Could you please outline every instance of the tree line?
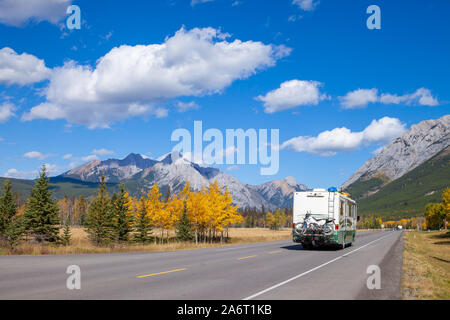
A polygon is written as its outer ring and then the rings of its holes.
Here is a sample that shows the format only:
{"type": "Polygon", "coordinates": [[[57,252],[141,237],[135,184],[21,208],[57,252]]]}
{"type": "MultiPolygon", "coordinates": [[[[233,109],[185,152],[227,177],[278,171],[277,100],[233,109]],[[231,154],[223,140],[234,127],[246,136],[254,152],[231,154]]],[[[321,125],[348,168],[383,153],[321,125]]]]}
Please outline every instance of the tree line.
{"type": "Polygon", "coordinates": [[[290,227],[292,224],[292,218],[293,210],[292,206],[287,207],[283,209],[278,209],[267,211],[263,204],[260,209],[256,208],[257,207],[251,208],[239,209],[240,213],[244,219],[243,226],[247,228],[269,228],[273,230],[278,230],[285,227],[290,227]]]}
{"type": "Polygon", "coordinates": [[[445,223],[450,221],[450,188],[446,188],[442,193],[442,198],[441,202],[437,203],[431,203],[427,204],[424,210],[425,212],[426,225],[427,229],[431,229],[438,230],[445,227],[445,223]]]}
{"type": "Polygon", "coordinates": [[[97,193],[91,201],[83,197],[70,199],[66,197],[59,201],[53,200],[45,167],[43,167],[29,197],[24,205],[18,207],[10,181],[6,180],[0,199],[0,241],[12,249],[22,240],[40,243],[44,242],[62,244],[70,244],[70,225],[80,225],[85,228],[93,244],[101,246],[117,243],[163,243],[169,241],[169,232],[174,229],[177,240],[184,241],[207,242],[226,241],[228,237],[228,229],[231,225],[242,223],[243,219],[229,192],[221,187],[215,182],[197,192],[191,191],[189,181],[178,194],[170,194],[170,188],[163,200],[157,183],[145,194],[140,197],[131,197],[125,189],[124,185],[120,185],[119,192],[109,196],[103,174],[97,193]]]}

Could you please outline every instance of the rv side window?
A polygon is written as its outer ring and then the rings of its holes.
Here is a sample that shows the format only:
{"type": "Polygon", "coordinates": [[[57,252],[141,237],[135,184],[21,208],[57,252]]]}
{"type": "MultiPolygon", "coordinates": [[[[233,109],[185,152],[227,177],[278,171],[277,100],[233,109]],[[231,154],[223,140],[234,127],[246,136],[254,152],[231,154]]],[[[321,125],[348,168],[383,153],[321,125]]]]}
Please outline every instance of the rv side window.
{"type": "Polygon", "coordinates": [[[343,216],[344,214],[344,203],[342,200],[340,203],[340,215],[343,216]]]}

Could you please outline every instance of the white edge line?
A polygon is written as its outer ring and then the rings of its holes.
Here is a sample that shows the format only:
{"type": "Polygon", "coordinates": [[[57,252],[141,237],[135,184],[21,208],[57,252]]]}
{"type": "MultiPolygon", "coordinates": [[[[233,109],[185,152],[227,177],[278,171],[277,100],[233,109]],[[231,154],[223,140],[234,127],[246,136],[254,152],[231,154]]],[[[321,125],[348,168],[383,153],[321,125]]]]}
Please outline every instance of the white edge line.
{"type": "Polygon", "coordinates": [[[327,265],[334,262],[355,252],[371,244],[379,241],[393,234],[393,233],[390,234],[385,236],[378,239],[372,241],[354,250],[336,258],[331,260],[316,267],[298,275],[291,278],[275,285],[243,299],[244,300],[250,300],[261,295],[270,291],[286,284],[301,277],[327,265]]]}

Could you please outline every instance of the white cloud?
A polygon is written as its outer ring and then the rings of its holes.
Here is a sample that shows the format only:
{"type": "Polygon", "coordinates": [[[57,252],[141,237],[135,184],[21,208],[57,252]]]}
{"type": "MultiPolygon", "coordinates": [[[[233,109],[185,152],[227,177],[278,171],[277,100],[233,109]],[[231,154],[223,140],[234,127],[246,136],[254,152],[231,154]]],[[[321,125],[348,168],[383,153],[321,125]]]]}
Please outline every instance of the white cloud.
{"type": "Polygon", "coordinates": [[[419,88],[414,93],[402,95],[392,94],[384,94],[378,95],[378,90],[374,88],[372,89],[360,89],[347,93],[345,97],[340,97],[341,103],[344,109],[366,108],[369,103],[394,104],[416,105],[425,106],[435,106],[439,105],[437,98],[433,97],[430,90],[425,88],[419,88]]]}
{"type": "Polygon", "coordinates": [[[10,118],[15,116],[15,115],[14,111],[18,108],[12,104],[6,102],[1,105],[0,106],[0,123],[2,123],[8,121],[10,118]]]}
{"type": "MultiPolygon", "coordinates": [[[[23,179],[35,179],[39,174],[40,169],[41,171],[41,167],[39,167],[39,170],[27,171],[23,171],[13,168],[10,169],[3,175],[8,178],[23,179]]],[[[46,163],[44,165],[49,176],[53,176],[59,174],[62,170],[66,169],[52,164],[46,163]]]]}
{"type": "Polygon", "coordinates": [[[113,155],[114,153],[114,151],[111,151],[103,148],[101,149],[94,149],[92,152],[93,155],[103,156],[108,155],[113,155]]]}
{"type": "Polygon", "coordinates": [[[73,155],[71,154],[67,154],[63,156],[63,159],[68,159],[72,158],[73,155]]]}
{"type": "Polygon", "coordinates": [[[279,88],[269,92],[264,96],[259,96],[254,99],[264,102],[265,110],[266,113],[272,113],[305,105],[317,105],[322,98],[319,89],[322,83],[314,81],[290,80],[281,84],[279,88]]]}
{"type": "Polygon", "coordinates": [[[72,2],[72,0],[0,0],[0,23],[13,26],[24,26],[27,22],[32,21],[40,22],[45,20],[55,24],[61,20],[62,18],[66,16],[66,9],[72,2]]]}
{"type": "Polygon", "coordinates": [[[433,97],[430,90],[425,88],[420,88],[415,92],[411,94],[407,94],[400,96],[393,94],[382,94],[380,98],[380,102],[384,104],[401,104],[403,103],[407,105],[412,105],[433,106],[437,106],[439,103],[437,99],[433,97]]]}
{"type": "Polygon", "coordinates": [[[35,151],[30,151],[32,152],[25,153],[24,156],[25,158],[34,159],[44,160],[52,155],[48,154],[42,154],[41,152],[35,151]]]}
{"type": "Polygon", "coordinates": [[[32,55],[26,53],[18,54],[11,48],[7,47],[0,49],[0,84],[10,85],[15,84],[24,85],[39,82],[49,78],[50,74],[50,70],[45,65],[44,61],[32,55]]]}
{"type": "Polygon", "coordinates": [[[82,157],[81,160],[85,162],[91,162],[89,161],[99,160],[98,156],[96,155],[90,155],[88,156],[82,157]]]}
{"type": "Polygon", "coordinates": [[[364,138],[364,142],[370,143],[374,142],[379,143],[388,143],[393,139],[399,137],[406,129],[405,125],[400,120],[396,118],[385,117],[378,120],[373,120],[371,124],[363,131],[364,138]]]}
{"type": "Polygon", "coordinates": [[[20,171],[14,168],[12,168],[8,170],[4,175],[6,178],[25,179],[35,178],[37,175],[37,171],[28,171],[30,172],[24,171],[20,171]]]}
{"type": "Polygon", "coordinates": [[[393,118],[385,117],[378,120],[373,120],[372,123],[361,132],[353,132],[349,129],[344,127],[322,132],[317,137],[302,136],[291,139],[282,144],[281,149],[288,148],[300,152],[305,152],[313,154],[317,154],[323,156],[333,156],[341,152],[351,152],[366,144],[375,143],[385,143],[401,135],[406,129],[405,124],[401,123],[399,119],[393,118]]]}
{"type": "Polygon", "coordinates": [[[193,101],[189,102],[184,102],[178,101],[176,102],[175,103],[175,107],[177,108],[178,112],[182,113],[190,110],[194,110],[199,109],[199,105],[193,101]]]}
{"type": "Polygon", "coordinates": [[[349,109],[362,108],[366,107],[370,103],[374,103],[378,101],[378,90],[374,88],[375,89],[360,89],[347,93],[347,95],[341,98],[341,104],[344,109],[349,109]]]}
{"type": "Polygon", "coordinates": [[[45,166],[48,175],[51,176],[53,176],[60,173],[61,171],[65,169],[65,168],[52,164],[47,163],[43,165],[45,166]]]}
{"type": "Polygon", "coordinates": [[[319,1],[313,0],[293,0],[293,2],[292,3],[296,5],[301,9],[306,11],[310,11],[314,10],[317,5],[318,5],[319,1]]]}
{"type": "Polygon", "coordinates": [[[46,102],[31,109],[29,113],[23,115],[22,120],[45,119],[65,119],[69,122],[95,127],[107,127],[110,123],[137,116],[154,115],[162,117],[167,115],[167,110],[154,107],[163,101],[184,96],[201,96],[219,93],[232,84],[235,80],[248,78],[258,71],[275,65],[277,60],[289,54],[291,50],[284,46],[266,45],[260,42],[235,40],[231,42],[225,40],[230,36],[212,28],[186,30],[182,28],[171,37],[167,37],[164,43],[158,44],[129,46],[125,45],[115,48],[99,59],[95,68],[79,65],[72,61],[68,62],[63,66],[53,70],[49,85],[45,92],[46,102]]]}

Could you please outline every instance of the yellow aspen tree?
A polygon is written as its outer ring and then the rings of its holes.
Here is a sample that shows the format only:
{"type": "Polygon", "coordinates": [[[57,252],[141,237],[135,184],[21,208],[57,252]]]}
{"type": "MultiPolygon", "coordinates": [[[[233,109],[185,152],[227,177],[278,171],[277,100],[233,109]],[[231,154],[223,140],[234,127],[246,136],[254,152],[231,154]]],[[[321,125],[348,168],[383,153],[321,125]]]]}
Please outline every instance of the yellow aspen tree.
{"type": "Polygon", "coordinates": [[[186,202],[188,214],[190,220],[194,230],[196,243],[197,244],[202,233],[205,225],[204,221],[207,214],[206,212],[208,203],[205,194],[205,190],[203,186],[200,192],[190,192],[186,202]]]}
{"type": "MultiPolygon", "coordinates": [[[[149,216],[153,225],[161,229],[162,233],[164,229],[163,226],[163,218],[165,214],[164,209],[163,203],[161,202],[161,198],[162,194],[159,192],[159,188],[155,182],[153,186],[148,193],[148,201],[147,208],[149,216]]],[[[163,235],[161,232],[161,243],[162,241],[163,235]]],[[[155,238],[155,244],[156,242],[156,236],[155,238]]]]}
{"type": "Polygon", "coordinates": [[[179,220],[181,216],[184,206],[184,201],[177,196],[175,195],[171,195],[168,200],[165,206],[165,215],[163,224],[165,229],[167,233],[167,241],[168,239],[168,234],[170,230],[173,230],[176,224],[179,220]]]}
{"type": "Polygon", "coordinates": [[[273,216],[272,212],[268,212],[266,218],[266,222],[268,227],[272,229],[275,221],[274,214],[273,216]]]}
{"type": "Polygon", "coordinates": [[[450,222],[450,188],[447,188],[443,191],[442,196],[442,202],[444,209],[445,219],[448,221],[446,222],[450,222]]]}
{"type": "Polygon", "coordinates": [[[221,233],[221,243],[223,240],[223,232],[225,228],[227,231],[227,239],[228,237],[228,229],[231,225],[243,222],[243,217],[239,214],[238,209],[239,207],[232,204],[233,200],[227,188],[225,188],[225,191],[222,197],[223,211],[221,218],[219,220],[219,230],[221,233]]]}

